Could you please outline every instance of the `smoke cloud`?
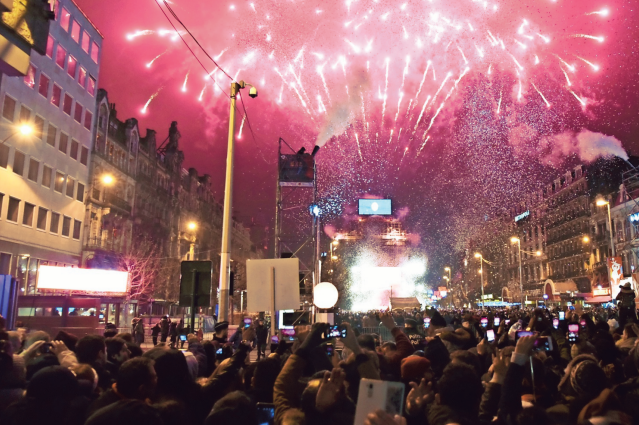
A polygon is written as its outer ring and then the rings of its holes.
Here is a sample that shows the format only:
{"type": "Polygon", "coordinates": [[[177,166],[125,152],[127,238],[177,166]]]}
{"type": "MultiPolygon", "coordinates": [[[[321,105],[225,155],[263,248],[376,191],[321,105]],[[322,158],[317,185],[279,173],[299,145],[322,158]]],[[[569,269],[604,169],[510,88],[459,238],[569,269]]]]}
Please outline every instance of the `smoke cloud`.
{"type": "Polygon", "coordinates": [[[628,161],[628,155],[622,145],[621,141],[614,137],[599,133],[583,129],[578,133],[570,132],[566,132],[553,136],[542,139],[542,144],[550,147],[551,151],[543,160],[550,164],[559,164],[566,156],[573,155],[577,155],[583,162],[591,162],[600,157],[609,157],[616,156],[628,161]]]}

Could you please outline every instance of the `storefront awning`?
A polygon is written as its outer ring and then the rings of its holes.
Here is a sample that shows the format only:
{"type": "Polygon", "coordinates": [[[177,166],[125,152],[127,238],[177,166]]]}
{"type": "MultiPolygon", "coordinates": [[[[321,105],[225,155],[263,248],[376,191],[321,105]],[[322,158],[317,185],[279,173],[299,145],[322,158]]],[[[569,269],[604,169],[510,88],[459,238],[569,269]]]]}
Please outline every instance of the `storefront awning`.
{"type": "Polygon", "coordinates": [[[604,303],[609,302],[613,299],[609,296],[598,296],[594,297],[585,297],[584,302],[589,304],[604,303]]]}

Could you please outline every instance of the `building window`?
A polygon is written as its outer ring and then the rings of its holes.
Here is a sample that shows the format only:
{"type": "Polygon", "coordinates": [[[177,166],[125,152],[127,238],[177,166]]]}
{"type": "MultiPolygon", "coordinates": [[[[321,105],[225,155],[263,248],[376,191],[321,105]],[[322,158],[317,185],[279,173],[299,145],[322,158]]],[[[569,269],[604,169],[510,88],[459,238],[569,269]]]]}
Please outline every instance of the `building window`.
{"type": "Polygon", "coordinates": [[[43,97],[47,98],[48,96],[48,92],[49,88],[50,80],[46,75],[42,74],[40,76],[39,87],[38,91],[43,97]]]}
{"type": "Polygon", "coordinates": [[[51,187],[51,183],[52,173],[53,172],[52,168],[48,167],[47,165],[43,165],[43,170],[42,179],[41,183],[44,187],[49,188],[51,187]]]}
{"type": "Polygon", "coordinates": [[[65,179],[63,174],[59,172],[56,172],[56,175],[54,185],[54,190],[59,193],[62,193],[63,189],[64,181],[65,179]]]}
{"type": "Polygon", "coordinates": [[[87,70],[82,67],[79,68],[78,82],[84,89],[86,82],[87,70]]]}
{"type": "Polygon", "coordinates": [[[7,220],[13,222],[17,223],[18,222],[19,210],[20,200],[12,197],[9,198],[7,217],[7,220]]]}
{"type": "Polygon", "coordinates": [[[66,155],[67,154],[68,144],[68,137],[65,133],[61,133],[60,136],[59,146],[59,150],[65,154],[66,155]]]}
{"type": "Polygon", "coordinates": [[[5,96],[3,106],[3,117],[8,120],[13,122],[15,117],[15,111],[16,103],[15,99],[12,98],[6,95],[5,96]]]}
{"type": "Polygon", "coordinates": [[[61,99],[62,91],[61,87],[55,84],[54,83],[52,94],[51,103],[57,107],[59,107],[61,102],[61,99]]]}
{"type": "Polygon", "coordinates": [[[44,130],[44,119],[41,117],[36,115],[34,119],[34,132],[36,136],[40,139],[42,139],[44,130]]]}
{"type": "Polygon", "coordinates": [[[27,203],[25,203],[23,214],[22,224],[31,227],[33,224],[33,219],[35,207],[34,205],[27,203]]]}
{"type": "Polygon", "coordinates": [[[91,76],[90,76],[88,81],[88,85],[87,90],[90,95],[94,96],[95,95],[96,79],[91,76]]]}
{"type": "Polygon", "coordinates": [[[68,32],[71,20],[70,15],[66,8],[62,7],[61,9],[60,18],[60,25],[64,30],[68,32]]]}
{"type": "Polygon", "coordinates": [[[89,33],[85,30],[84,32],[83,30],[82,40],[82,44],[81,42],[82,48],[86,53],[89,53],[90,45],[91,41],[89,33]]]}
{"type": "Polygon", "coordinates": [[[50,57],[48,58],[53,58],[54,47],[54,43],[55,41],[53,37],[49,35],[48,37],[46,49],[46,56],[50,57]]]}
{"type": "Polygon", "coordinates": [[[83,110],[82,105],[76,102],[75,107],[74,115],[74,119],[79,123],[82,123],[82,114],[83,110]]]}
{"type": "Polygon", "coordinates": [[[70,233],[71,219],[70,217],[65,216],[63,217],[62,232],[62,236],[68,237],[70,233]]]}
{"type": "Polygon", "coordinates": [[[44,208],[40,207],[39,206],[38,211],[37,221],[36,225],[39,230],[46,230],[46,226],[48,210],[44,208]]]}
{"type": "Polygon", "coordinates": [[[24,172],[25,160],[25,154],[17,150],[14,153],[14,155],[13,172],[17,174],[22,176],[24,172]]]}
{"type": "Polygon", "coordinates": [[[79,147],[79,143],[76,140],[72,139],[71,146],[70,154],[69,154],[72,159],[77,160],[79,147]]]}
{"type": "Polygon", "coordinates": [[[56,52],[56,64],[59,66],[63,69],[64,69],[66,58],[66,51],[62,46],[58,44],[56,52]]]}
{"type": "Polygon", "coordinates": [[[74,220],[73,237],[73,239],[79,240],[80,239],[81,229],[81,221],[77,220],[74,220]]]}
{"type": "Polygon", "coordinates": [[[39,168],[40,162],[32,158],[30,158],[28,175],[28,179],[32,181],[37,183],[38,178],[39,168]]]}
{"type": "Polygon", "coordinates": [[[80,160],[81,164],[85,165],[85,167],[88,163],[88,155],[89,151],[87,147],[83,146],[81,148],[81,153],[80,160]]]}
{"type": "Polygon", "coordinates": [[[9,146],[5,144],[0,144],[0,167],[4,168],[6,169],[8,165],[9,152],[10,150],[9,146]]]}
{"type": "Polygon", "coordinates": [[[33,89],[35,86],[35,80],[37,68],[36,70],[35,66],[31,63],[30,63],[26,74],[23,80],[24,82],[28,87],[33,89]]]}
{"type": "Polygon", "coordinates": [[[84,192],[85,188],[84,184],[78,182],[77,187],[76,199],[80,202],[83,202],[84,200],[84,192]]]}
{"type": "Polygon", "coordinates": [[[92,60],[97,64],[98,62],[99,54],[99,50],[100,48],[96,42],[93,42],[92,44],[91,55],[92,60]]]}
{"type": "Polygon", "coordinates": [[[47,136],[46,142],[51,146],[55,147],[55,143],[57,134],[57,128],[50,123],[49,123],[48,127],[47,136]]]}
{"type": "Polygon", "coordinates": [[[84,122],[84,127],[88,130],[92,129],[91,128],[92,118],[92,113],[88,110],[85,111],[84,122]]]}
{"type": "Polygon", "coordinates": [[[59,226],[60,214],[52,211],[51,216],[51,220],[50,224],[49,229],[50,232],[56,234],[59,232],[59,226]]]}
{"type": "Polygon", "coordinates": [[[64,98],[63,108],[63,112],[67,114],[67,115],[71,115],[71,114],[73,99],[69,94],[65,93],[64,98]]]}
{"type": "Polygon", "coordinates": [[[74,80],[75,78],[76,71],[77,65],[77,61],[73,56],[69,55],[68,62],[67,72],[74,80]]]}
{"type": "Polygon", "coordinates": [[[66,193],[67,196],[72,198],[74,197],[75,181],[74,179],[69,176],[67,176],[67,180],[66,193]]]}
{"type": "Polygon", "coordinates": [[[71,31],[71,35],[72,39],[78,43],[80,42],[81,27],[77,21],[78,20],[73,20],[72,28],[71,31]]]}
{"type": "Polygon", "coordinates": [[[22,105],[20,109],[20,122],[23,123],[27,122],[30,120],[31,112],[26,106],[22,105]]]}

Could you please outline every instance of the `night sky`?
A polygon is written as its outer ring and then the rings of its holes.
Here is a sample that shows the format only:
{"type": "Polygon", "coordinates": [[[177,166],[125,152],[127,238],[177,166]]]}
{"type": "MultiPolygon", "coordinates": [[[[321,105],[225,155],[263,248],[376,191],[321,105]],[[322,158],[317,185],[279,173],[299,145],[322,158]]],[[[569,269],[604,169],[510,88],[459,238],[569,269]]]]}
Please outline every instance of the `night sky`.
{"type": "MultiPolygon", "coordinates": [[[[318,155],[320,196],[332,224],[338,227],[353,219],[357,196],[390,196],[412,232],[418,233],[432,269],[441,266],[470,230],[492,214],[513,205],[522,193],[537,187],[575,164],[608,154],[639,153],[638,22],[636,1],[519,0],[483,1],[461,0],[359,1],[217,1],[171,0],[169,5],[208,52],[228,74],[258,86],[259,98],[243,97],[254,138],[239,103],[237,139],[234,215],[247,224],[273,225],[277,142],[281,136],[294,148],[323,145],[318,155]]],[[[207,81],[203,70],[174,32],[155,0],[75,0],[105,36],[99,85],[107,90],[121,120],[137,117],[141,129],[154,128],[161,139],[167,136],[170,122],[178,120],[186,166],[211,175],[218,199],[222,199],[229,102],[217,85],[227,92],[231,80],[218,71],[207,81]],[[156,93],[143,115],[144,104],[156,93]]],[[[171,18],[209,72],[216,67],[171,18]]]]}

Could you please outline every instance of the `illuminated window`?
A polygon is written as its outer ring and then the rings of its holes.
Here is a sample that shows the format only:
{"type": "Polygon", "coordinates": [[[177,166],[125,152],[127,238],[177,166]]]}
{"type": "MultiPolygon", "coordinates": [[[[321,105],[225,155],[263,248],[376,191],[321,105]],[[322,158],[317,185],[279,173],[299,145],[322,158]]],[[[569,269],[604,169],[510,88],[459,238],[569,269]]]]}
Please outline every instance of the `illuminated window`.
{"type": "Polygon", "coordinates": [[[62,89],[61,88],[61,87],[55,84],[54,83],[53,88],[51,100],[51,103],[58,107],[60,106],[62,89]]]}
{"type": "Polygon", "coordinates": [[[73,237],[73,239],[79,240],[80,239],[81,229],[81,221],[77,220],[74,220],[73,237]]]}
{"type": "Polygon", "coordinates": [[[29,168],[28,175],[28,179],[32,181],[37,183],[39,170],[40,162],[32,158],[30,158],[29,168]]]}
{"type": "Polygon", "coordinates": [[[49,167],[47,165],[43,165],[43,173],[41,183],[43,187],[50,188],[51,186],[51,182],[53,170],[49,167]]]}
{"type": "Polygon", "coordinates": [[[71,115],[71,114],[73,99],[69,94],[65,93],[63,106],[63,110],[67,115],[71,115]]]}
{"type": "Polygon", "coordinates": [[[54,45],[55,39],[51,36],[49,35],[48,37],[46,51],[46,55],[51,58],[53,58],[54,45]]]}
{"type": "Polygon", "coordinates": [[[36,115],[34,119],[34,135],[40,139],[42,139],[44,130],[44,119],[41,117],[36,115]]]}
{"type": "Polygon", "coordinates": [[[59,66],[64,69],[66,58],[66,51],[62,46],[58,44],[56,52],[56,64],[59,66]]]}
{"type": "Polygon", "coordinates": [[[40,230],[46,230],[46,226],[48,210],[44,208],[40,207],[39,207],[38,211],[37,222],[37,228],[40,230]]]}
{"type": "Polygon", "coordinates": [[[63,7],[61,8],[60,19],[60,24],[63,29],[68,32],[71,19],[70,18],[70,13],[63,7]]]}
{"type": "Polygon", "coordinates": [[[82,114],[83,110],[82,105],[76,102],[75,107],[74,115],[74,119],[79,123],[82,123],[82,114]]]}
{"type": "Polygon", "coordinates": [[[54,190],[59,193],[62,193],[65,179],[63,174],[59,172],[56,172],[55,177],[54,186],[54,190]]]}
{"type": "Polygon", "coordinates": [[[35,78],[37,69],[35,68],[33,64],[30,63],[27,72],[27,74],[25,75],[23,80],[28,87],[33,88],[35,87],[35,78]]]}
{"type": "Polygon", "coordinates": [[[82,41],[81,46],[82,44],[82,49],[87,53],[89,53],[90,45],[91,41],[89,33],[87,31],[83,31],[82,41]]]}
{"type": "Polygon", "coordinates": [[[91,52],[91,56],[92,60],[96,63],[98,63],[99,54],[99,50],[100,48],[96,42],[93,42],[92,45],[91,52]]]}
{"type": "Polygon", "coordinates": [[[63,219],[62,230],[61,235],[62,233],[62,236],[68,237],[70,233],[71,222],[71,218],[66,216],[64,216],[63,219]]]}
{"type": "Polygon", "coordinates": [[[66,194],[67,196],[72,198],[74,197],[75,181],[74,179],[69,176],[67,176],[66,194]]]}
{"type": "Polygon", "coordinates": [[[78,82],[84,89],[86,82],[87,71],[82,67],[79,68],[78,82]]]}
{"type": "Polygon", "coordinates": [[[25,207],[24,207],[22,224],[28,226],[32,226],[35,207],[34,205],[27,203],[25,203],[25,207]]]}
{"type": "Polygon", "coordinates": [[[75,78],[76,71],[77,65],[77,61],[73,56],[69,55],[68,60],[68,65],[67,72],[74,80],[75,78]]]}
{"type": "Polygon", "coordinates": [[[51,220],[50,224],[49,229],[50,232],[56,234],[59,232],[59,226],[60,214],[58,213],[52,212],[51,215],[51,220]]]}
{"type": "Polygon", "coordinates": [[[74,139],[72,139],[71,145],[71,149],[69,155],[72,159],[77,160],[78,153],[79,147],[79,143],[74,139]]]}
{"type": "Polygon", "coordinates": [[[25,160],[26,159],[25,154],[21,152],[16,150],[14,153],[14,155],[13,172],[17,174],[22,176],[24,172],[25,160]]]}
{"type": "Polygon", "coordinates": [[[61,133],[60,135],[59,150],[65,154],[66,156],[68,145],[68,137],[65,133],[61,133]]]}
{"type": "Polygon", "coordinates": [[[2,114],[4,118],[10,121],[14,121],[15,115],[15,111],[16,103],[15,99],[12,98],[6,95],[5,96],[3,106],[3,110],[2,114]]]}
{"type": "Polygon", "coordinates": [[[46,142],[51,146],[55,147],[55,143],[57,134],[57,128],[50,123],[49,123],[48,127],[47,136],[46,142]]]}
{"type": "Polygon", "coordinates": [[[80,25],[79,24],[76,20],[73,20],[73,22],[71,30],[71,35],[72,39],[78,43],[79,43],[80,39],[81,30],[82,30],[80,25]]]}
{"type": "Polygon", "coordinates": [[[39,90],[40,96],[41,95],[46,98],[48,97],[48,92],[49,88],[50,80],[46,75],[42,73],[40,76],[39,87],[38,92],[39,90]]]}
{"type": "Polygon", "coordinates": [[[84,192],[85,188],[84,184],[78,182],[77,187],[76,201],[77,200],[83,203],[84,197],[84,192]]]}
{"type": "Polygon", "coordinates": [[[90,95],[94,96],[95,94],[96,81],[91,75],[89,78],[87,90],[90,95]]]}
{"type": "Polygon", "coordinates": [[[17,223],[18,222],[19,212],[20,200],[12,197],[11,197],[9,199],[7,215],[7,220],[10,221],[17,223]]]}
{"type": "Polygon", "coordinates": [[[87,147],[83,146],[82,145],[81,151],[81,155],[80,160],[81,164],[85,165],[85,167],[88,163],[88,155],[89,151],[87,147]]]}
{"type": "Polygon", "coordinates": [[[92,118],[92,114],[90,111],[86,110],[85,112],[84,121],[84,127],[89,130],[91,129],[92,118]]]}

